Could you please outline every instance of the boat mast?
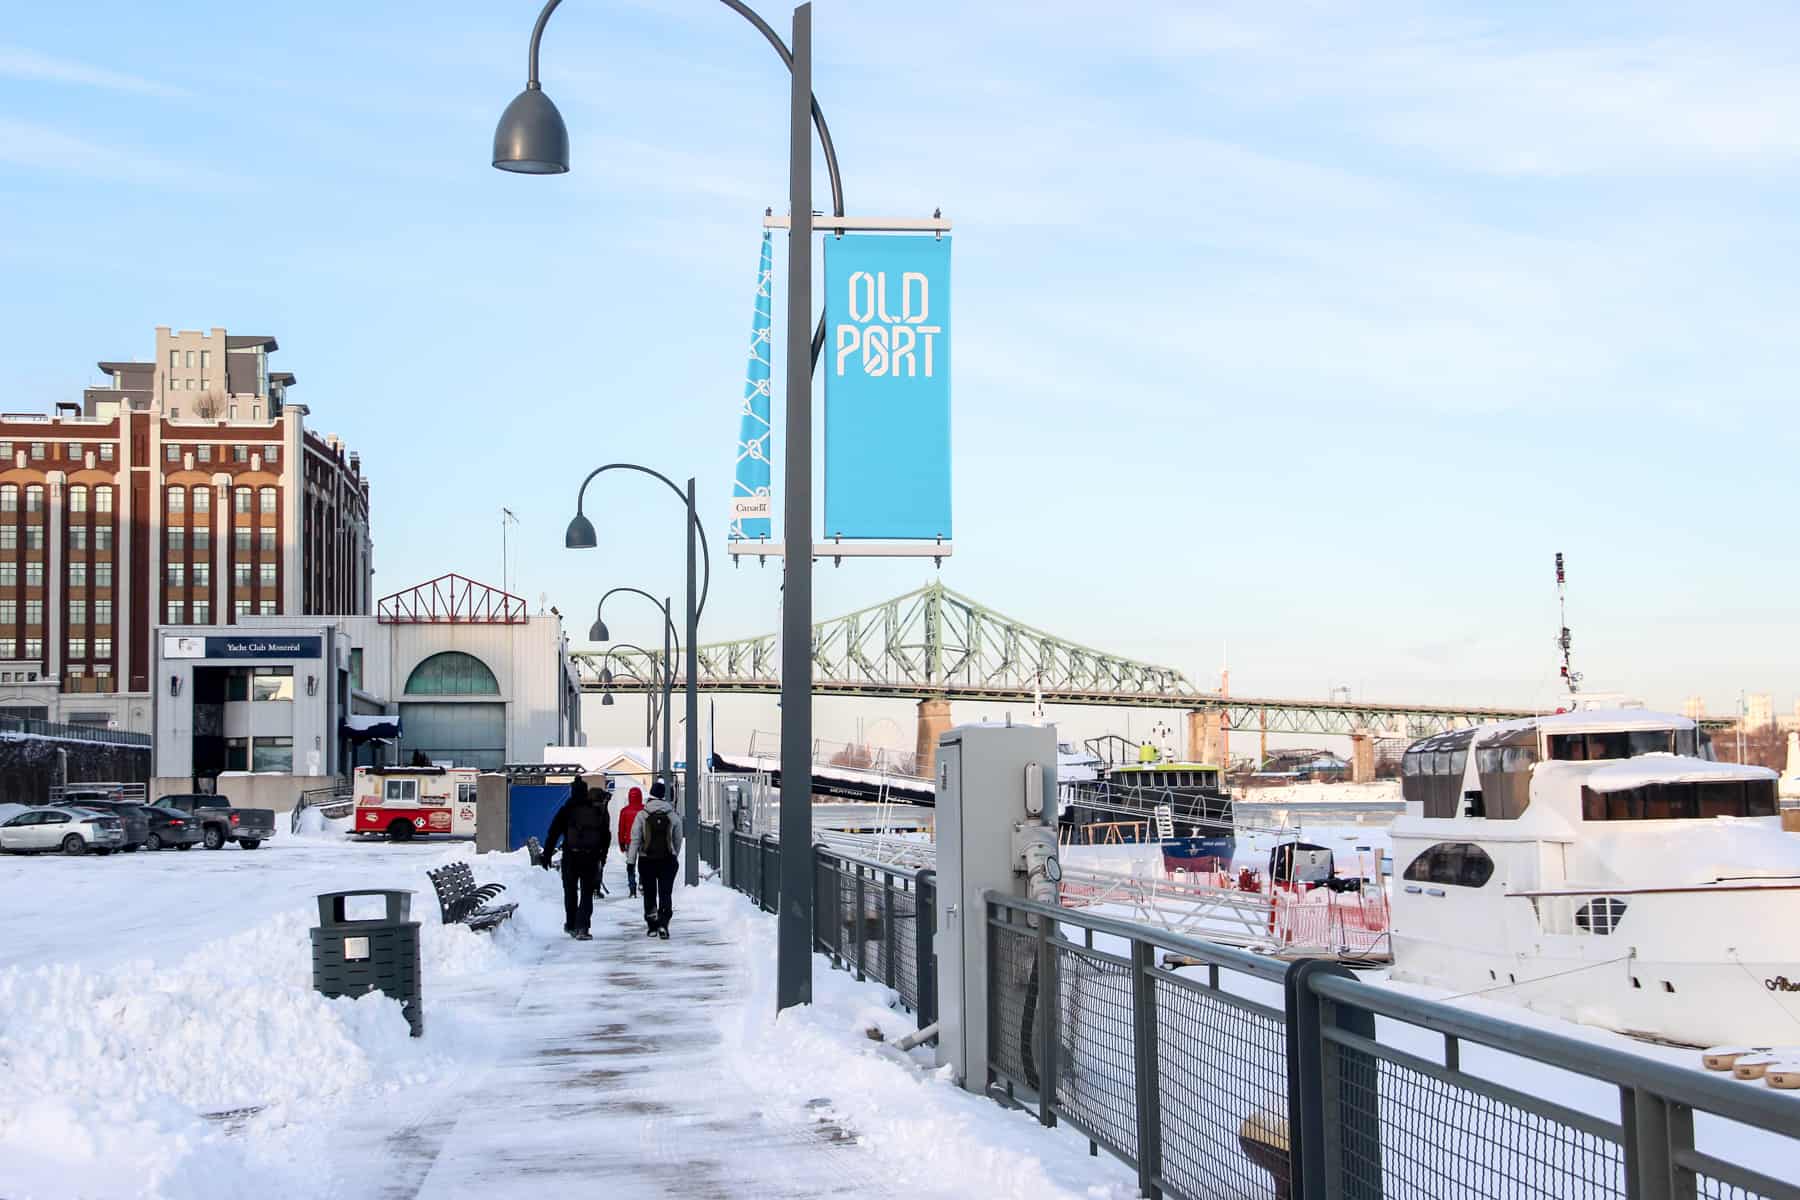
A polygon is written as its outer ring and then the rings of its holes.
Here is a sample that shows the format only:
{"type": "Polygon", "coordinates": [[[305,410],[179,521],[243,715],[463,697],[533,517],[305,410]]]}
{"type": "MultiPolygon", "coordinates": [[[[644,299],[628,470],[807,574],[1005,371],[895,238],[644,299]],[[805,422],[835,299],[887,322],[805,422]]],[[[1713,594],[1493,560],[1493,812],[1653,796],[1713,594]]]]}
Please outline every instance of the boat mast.
{"type": "Polygon", "coordinates": [[[1557,642],[1562,658],[1560,674],[1571,696],[1578,693],[1582,674],[1571,669],[1571,636],[1566,617],[1566,576],[1563,552],[1555,552],[1555,574],[1559,608],[1560,630],[1557,642]]]}

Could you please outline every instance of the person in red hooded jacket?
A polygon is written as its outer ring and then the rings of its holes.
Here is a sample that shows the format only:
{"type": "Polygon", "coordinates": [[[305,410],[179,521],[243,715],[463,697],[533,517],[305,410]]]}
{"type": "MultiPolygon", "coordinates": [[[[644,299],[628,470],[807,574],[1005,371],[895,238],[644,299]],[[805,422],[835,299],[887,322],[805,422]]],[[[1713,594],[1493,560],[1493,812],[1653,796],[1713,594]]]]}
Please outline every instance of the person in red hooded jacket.
{"type": "MultiPolygon", "coordinates": [[[[629,846],[633,827],[644,806],[642,789],[634,786],[629,791],[627,804],[621,812],[619,820],[619,845],[629,846]]],[[[628,895],[634,898],[637,894],[637,879],[636,864],[628,859],[626,865],[628,888],[628,895]]]]}

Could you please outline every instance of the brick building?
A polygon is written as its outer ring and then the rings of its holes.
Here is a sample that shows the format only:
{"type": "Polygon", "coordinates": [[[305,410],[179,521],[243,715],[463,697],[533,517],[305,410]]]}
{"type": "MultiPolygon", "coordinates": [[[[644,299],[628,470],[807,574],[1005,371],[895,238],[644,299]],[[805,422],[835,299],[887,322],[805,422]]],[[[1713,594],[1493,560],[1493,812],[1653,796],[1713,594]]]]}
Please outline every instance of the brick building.
{"type": "Polygon", "coordinates": [[[0,712],[149,731],[153,627],[232,624],[242,617],[368,613],[370,606],[369,488],[358,455],[306,428],[307,407],[286,400],[295,376],[268,370],[275,338],[157,329],[154,362],[100,362],[109,383],[85,390],[81,403],[58,403],[53,414],[0,413],[0,712]]]}

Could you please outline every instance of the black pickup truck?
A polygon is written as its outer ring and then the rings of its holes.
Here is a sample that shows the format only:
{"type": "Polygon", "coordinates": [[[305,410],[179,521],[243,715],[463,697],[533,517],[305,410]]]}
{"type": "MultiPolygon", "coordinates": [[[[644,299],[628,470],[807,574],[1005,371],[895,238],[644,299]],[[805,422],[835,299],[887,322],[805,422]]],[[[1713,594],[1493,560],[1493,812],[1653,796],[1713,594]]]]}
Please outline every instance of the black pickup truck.
{"type": "Polygon", "coordinates": [[[234,807],[225,797],[203,794],[164,795],[152,806],[182,813],[201,826],[203,845],[210,850],[219,850],[228,842],[235,842],[247,850],[253,850],[275,835],[275,813],[270,809],[234,807]]]}

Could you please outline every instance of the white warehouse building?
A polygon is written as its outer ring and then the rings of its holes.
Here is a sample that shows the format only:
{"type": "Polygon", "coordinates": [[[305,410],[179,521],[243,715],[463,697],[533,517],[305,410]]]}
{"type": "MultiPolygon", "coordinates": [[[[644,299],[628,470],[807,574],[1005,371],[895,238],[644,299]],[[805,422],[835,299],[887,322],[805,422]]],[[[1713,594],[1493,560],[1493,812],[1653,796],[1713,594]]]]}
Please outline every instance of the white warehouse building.
{"type": "Polygon", "coordinates": [[[580,744],[580,693],[559,614],[530,615],[523,599],[456,575],[447,575],[380,600],[375,616],[241,617],[235,626],[163,626],[155,634],[153,795],[216,789],[239,803],[290,810],[302,791],[330,788],[360,765],[417,760],[483,768],[541,760],[546,746],[580,744]]]}

